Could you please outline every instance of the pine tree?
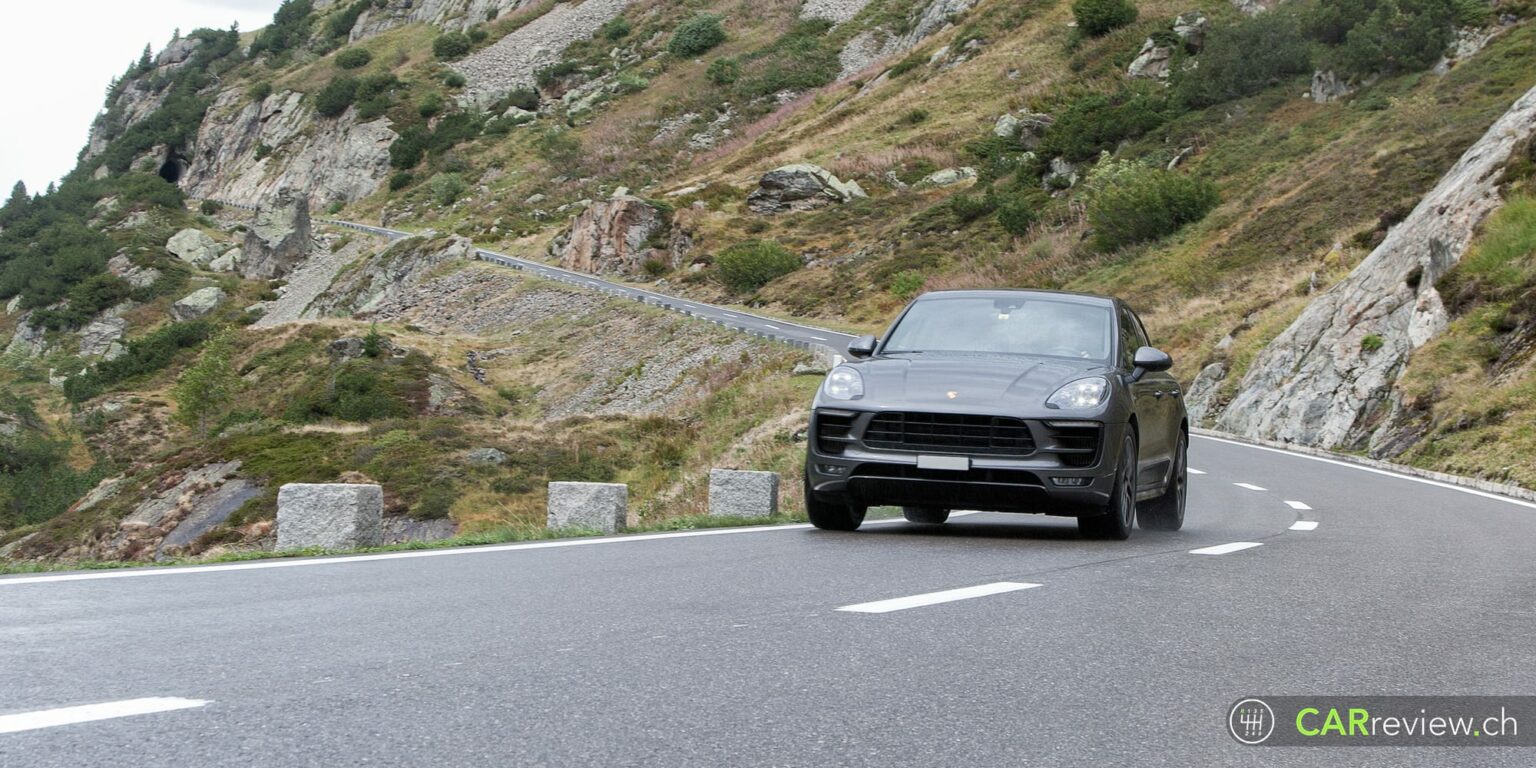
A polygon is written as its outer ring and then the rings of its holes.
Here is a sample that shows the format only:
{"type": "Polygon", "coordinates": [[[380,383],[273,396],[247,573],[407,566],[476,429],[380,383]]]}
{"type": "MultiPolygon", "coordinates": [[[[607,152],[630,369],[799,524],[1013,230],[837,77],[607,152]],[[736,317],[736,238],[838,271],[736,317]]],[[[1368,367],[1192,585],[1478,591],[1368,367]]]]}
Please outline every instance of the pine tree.
{"type": "Polygon", "coordinates": [[[215,334],[207,343],[199,360],[182,374],[172,390],[172,396],[177,404],[177,419],[188,426],[194,428],[200,436],[207,436],[211,425],[222,416],[234,397],[239,380],[232,366],[234,335],[227,327],[215,334]]]}
{"type": "Polygon", "coordinates": [[[140,74],[153,70],[152,48],[147,42],[135,69],[140,74]]]}

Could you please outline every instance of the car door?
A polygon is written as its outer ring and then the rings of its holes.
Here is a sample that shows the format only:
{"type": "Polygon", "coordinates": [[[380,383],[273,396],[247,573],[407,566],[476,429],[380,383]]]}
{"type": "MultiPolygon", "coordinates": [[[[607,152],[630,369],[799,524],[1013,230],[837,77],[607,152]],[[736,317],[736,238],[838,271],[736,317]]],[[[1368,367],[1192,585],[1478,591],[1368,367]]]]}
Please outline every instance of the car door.
{"type": "MultiPolygon", "coordinates": [[[[1143,375],[1129,384],[1139,431],[1138,463],[1140,488],[1157,487],[1166,472],[1162,465],[1166,460],[1165,415],[1162,401],[1166,396],[1164,383],[1151,375],[1143,375]]],[[[1134,371],[1134,358],[1136,350],[1147,344],[1144,333],[1130,311],[1122,308],[1119,313],[1121,369],[1129,373],[1134,371]]]]}
{"type": "MultiPolygon", "coordinates": [[[[1148,465],[1159,482],[1166,480],[1174,458],[1173,454],[1177,447],[1181,418],[1180,401],[1182,390],[1176,378],[1168,370],[1146,374],[1142,379],[1153,385],[1152,394],[1156,404],[1159,445],[1155,466],[1148,465]]],[[[1144,325],[1133,311],[1125,309],[1137,337],[1139,346],[1152,346],[1146,333],[1144,325]]]]}

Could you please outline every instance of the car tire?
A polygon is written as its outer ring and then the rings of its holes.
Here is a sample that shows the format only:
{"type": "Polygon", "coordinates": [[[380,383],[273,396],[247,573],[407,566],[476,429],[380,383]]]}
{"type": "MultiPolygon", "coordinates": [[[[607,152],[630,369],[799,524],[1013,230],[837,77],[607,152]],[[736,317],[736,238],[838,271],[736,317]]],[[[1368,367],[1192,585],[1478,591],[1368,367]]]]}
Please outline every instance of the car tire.
{"type": "Polygon", "coordinates": [[[1085,538],[1108,540],[1124,540],[1128,538],[1135,523],[1136,511],[1136,491],[1138,479],[1138,460],[1136,434],[1128,430],[1123,442],[1115,478],[1114,490],[1110,501],[1095,514],[1078,518],[1079,533],[1085,538]]]}
{"type": "Polygon", "coordinates": [[[946,523],[951,511],[943,508],[906,506],[902,508],[903,515],[908,522],[934,525],[946,523]]]}
{"type": "Polygon", "coordinates": [[[805,481],[805,504],[808,518],[812,525],[819,529],[835,531],[853,531],[858,529],[865,518],[867,507],[831,501],[811,489],[808,476],[805,481]]]}
{"type": "Polygon", "coordinates": [[[1164,495],[1147,503],[1139,510],[1138,523],[1143,530],[1177,531],[1183,526],[1187,494],[1187,452],[1188,438],[1181,433],[1175,455],[1173,470],[1170,476],[1169,486],[1164,495]]]}

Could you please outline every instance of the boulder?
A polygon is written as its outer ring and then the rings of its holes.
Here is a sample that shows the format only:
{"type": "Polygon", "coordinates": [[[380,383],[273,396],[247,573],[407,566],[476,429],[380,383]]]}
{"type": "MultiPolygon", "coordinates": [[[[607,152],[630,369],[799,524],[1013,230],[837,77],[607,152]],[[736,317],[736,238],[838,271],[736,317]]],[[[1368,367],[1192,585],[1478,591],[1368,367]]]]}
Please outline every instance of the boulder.
{"type": "Polygon", "coordinates": [[[1486,217],[1502,205],[1501,171],[1536,134],[1536,90],[1529,90],[1473,144],[1425,197],[1346,278],[1318,296],[1293,323],[1255,357],[1217,425],[1222,429],[1246,436],[1331,448],[1368,446],[1375,438],[1375,431],[1392,406],[1397,380],[1411,354],[1442,332],[1451,320],[1436,283],[1460,261],[1486,217]]]}
{"type": "Polygon", "coordinates": [[[1149,37],[1144,42],[1137,56],[1128,67],[1127,75],[1133,78],[1154,79],[1165,79],[1169,76],[1171,63],[1174,53],[1173,47],[1159,45],[1154,39],[1149,37]]]}
{"type": "Polygon", "coordinates": [[[665,232],[669,225],[660,210],[641,199],[627,195],[619,195],[607,200],[594,203],[580,213],[569,228],[551,242],[549,253],[559,260],[562,267],[579,272],[616,274],[630,276],[643,274],[645,261],[656,258],[671,261],[665,250],[649,248],[647,244],[658,233],[665,232]]]}
{"type": "Polygon", "coordinates": [[[127,321],[120,317],[109,317],[96,320],[87,325],[80,333],[79,355],[83,357],[100,356],[110,359],[114,359],[125,351],[119,342],[127,327],[127,321]]]}
{"type": "Polygon", "coordinates": [[[1331,70],[1316,70],[1313,76],[1310,91],[1310,98],[1317,103],[1327,103],[1339,100],[1351,94],[1355,90],[1350,84],[1340,78],[1331,70]]]}
{"type": "Polygon", "coordinates": [[[1230,0],[1231,4],[1238,10],[1246,15],[1253,16],[1275,7],[1287,0],[1230,0]]]}
{"type": "Polygon", "coordinates": [[[16,313],[20,306],[22,299],[21,294],[13,297],[7,302],[5,311],[6,315],[11,315],[16,313]]]}
{"type": "Polygon", "coordinates": [[[826,170],[813,164],[795,164],[778,168],[768,172],[760,179],[758,188],[747,197],[747,205],[753,212],[768,214],[797,210],[807,210],[835,203],[845,203],[855,198],[868,197],[856,181],[843,182],[826,170]]]}
{"type": "Polygon", "coordinates": [[[354,549],[380,545],[382,529],[383,491],[379,485],[359,484],[287,484],[280,488],[278,498],[276,549],[280,551],[311,548],[332,549],[354,549]]]}
{"type": "Polygon", "coordinates": [[[210,286],[198,290],[184,297],[173,304],[170,310],[173,319],[180,321],[186,321],[200,318],[206,315],[218,306],[228,297],[218,286],[210,286]]]}
{"type": "Polygon", "coordinates": [[[285,275],[307,256],[311,243],[311,230],[308,196],[284,190],[270,201],[259,206],[254,220],[247,233],[243,248],[243,262],[240,266],[242,275],[249,278],[270,279],[285,275]]]}
{"type": "Polygon", "coordinates": [[[182,260],[199,267],[204,267],[218,255],[217,245],[213,239],[200,230],[189,228],[180,231],[170,238],[165,246],[168,251],[182,260]]]}
{"type": "Polygon", "coordinates": [[[31,312],[29,311],[19,319],[14,334],[5,349],[4,354],[30,358],[40,356],[47,351],[46,331],[44,327],[30,324],[31,312]]]}
{"type": "Polygon", "coordinates": [[[606,534],[611,534],[623,529],[627,520],[628,488],[626,484],[569,482],[551,482],[548,487],[547,518],[547,527],[552,530],[575,528],[598,530],[606,534]]]}
{"type": "Polygon", "coordinates": [[[1197,53],[1202,49],[1210,24],[1208,17],[1203,13],[1197,10],[1181,14],[1176,18],[1172,30],[1183,42],[1188,52],[1197,53]]]}
{"type": "Polygon", "coordinates": [[[237,270],[243,258],[243,249],[236,247],[215,258],[208,263],[207,268],[212,271],[225,272],[233,272],[237,270]]]}
{"type": "Polygon", "coordinates": [[[779,477],[777,472],[712,469],[710,474],[709,495],[709,514],[713,517],[767,517],[778,513],[779,477]]]}
{"type": "Polygon", "coordinates": [[[932,187],[943,187],[958,184],[976,179],[978,174],[975,168],[969,167],[947,168],[928,175],[919,182],[919,186],[932,187]]]}
{"type": "Polygon", "coordinates": [[[465,462],[477,465],[501,465],[505,463],[508,457],[505,453],[497,449],[489,447],[468,450],[464,455],[465,462]]]}
{"type": "Polygon", "coordinates": [[[118,254],[108,261],[107,266],[109,272],[123,279],[135,288],[144,288],[149,286],[159,279],[161,273],[158,269],[136,266],[126,255],[118,254]]]}
{"type": "Polygon", "coordinates": [[[994,134],[1003,138],[1014,138],[1026,151],[1038,148],[1048,128],[1054,124],[1054,118],[1048,114],[1040,113],[1022,112],[1017,114],[1006,114],[999,118],[994,127],[994,134]]]}
{"type": "Polygon", "coordinates": [[[515,105],[507,107],[509,108],[502,113],[501,117],[510,121],[517,125],[522,125],[533,121],[537,116],[536,112],[523,109],[515,105]]]}

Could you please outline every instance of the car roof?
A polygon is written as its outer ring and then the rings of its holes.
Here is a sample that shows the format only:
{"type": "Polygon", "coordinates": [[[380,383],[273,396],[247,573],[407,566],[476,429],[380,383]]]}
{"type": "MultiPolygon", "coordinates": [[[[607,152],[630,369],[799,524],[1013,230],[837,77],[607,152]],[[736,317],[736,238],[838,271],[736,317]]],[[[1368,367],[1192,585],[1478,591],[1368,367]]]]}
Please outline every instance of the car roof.
{"type": "Polygon", "coordinates": [[[986,290],[953,290],[929,292],[918,297],[917,301],[953,298],[972,298],[999,299],[1022,296],[1036,296],[1054,300],[1085,304],[1113,306],[1119,303],[1117,299],[1101,295],[1062,291],[1031,289],[990,289],[986,290]]]}

